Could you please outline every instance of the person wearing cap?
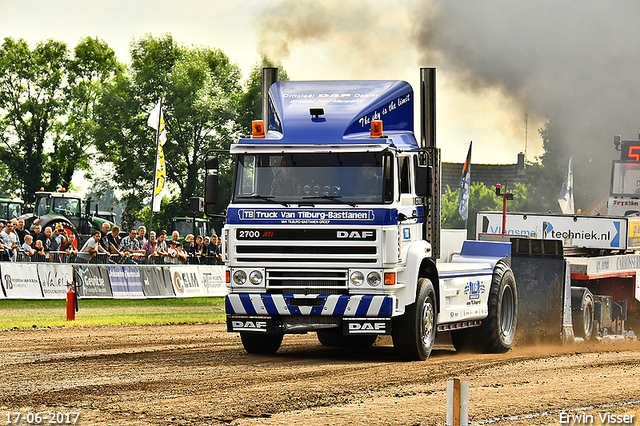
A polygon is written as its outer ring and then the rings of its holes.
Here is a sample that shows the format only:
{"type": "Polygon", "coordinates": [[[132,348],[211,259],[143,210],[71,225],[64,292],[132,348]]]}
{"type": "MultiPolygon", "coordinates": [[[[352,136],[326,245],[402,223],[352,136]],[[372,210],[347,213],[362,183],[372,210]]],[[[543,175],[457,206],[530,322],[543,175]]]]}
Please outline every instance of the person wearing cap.
{"type": "Polygon", "coordinates": [[[167,253],[168,257],[172,259],[175,259],[177,255],[176,244],[176,242],[172,239],[167,242],[168,246],[167,253]]]}
{"type": "Polygon", "coordinates": [[[177,243],[176,246],[176,256],[180,263],[187,263],[187,253],[185,252],[181,243],[177,243]]]}

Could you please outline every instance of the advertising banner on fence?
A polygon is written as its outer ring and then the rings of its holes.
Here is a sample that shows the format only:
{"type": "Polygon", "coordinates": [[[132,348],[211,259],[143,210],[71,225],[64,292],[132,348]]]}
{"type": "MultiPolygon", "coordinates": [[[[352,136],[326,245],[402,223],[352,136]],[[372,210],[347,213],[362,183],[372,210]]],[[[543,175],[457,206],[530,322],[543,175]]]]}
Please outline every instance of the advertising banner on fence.
{"type": "MultiPolygon", "coordinates": [[[[544,214],[506,213],[506,234],[514,236],[525,236],[535,238],[563,240],[564,247],[574,247],[604,249],[627,249],[627,230],[628,222],[627,218],[619,218],[592,216],[544,214]]],[[[478,212],[476,222],[476,233],[502,234],[502,214],[498,212],[478,212]]]]}
{"type": "Polygon", "coordinates": [[[44,298],[49,299],[66,299],[66,293],[71,286],[73,278],[73,268],[71,265],[59,264],[42,264],[37,264],[37,269],[44,298]]]}
{"type": "Polygon", "coordinates": [[[37,268],[33,268],[30,264],[3,263],[0,270],[2,277],[2,284],[6,293],[7,298],[16,299],[42,299],[43,295],[39,281],[37,268]]]}
{"type": "Polygon", "coordinates": [[[109,266],[107,269],[112,291],[113,297],[118,299],[145,298],[142,288],[140,272],[138,266],[109,266]]]}
{"type": "Polygon", "coordinates": [[[168,269],[157,266],[144,266],[139,268],[143,292],[147,298],[160,297],[175,297],[175,295],[168,269]]]}
{"type": "Polygon", "coordinates": [[[104,266],[96,265],[73,265],[77,289],[77,293],[79,297],[96,298],[113,298],[107,270],[104,266]]]}
{"type": "Polygon", "coordinates": [[[227,288],[225,282],[225,270],[224,266],[215,266],[202,266],[198,268],[201,274],[201,281],[204,293],[208,296],[225,296],[227,293],[227,288]]]}
{"type": "Polygon", "coordinates": [[[197,297],[206,296],[202,284],[202,277],[197,267],[191,266],[183,266],[181,267],[169,267],[169,271],[171,276],[171,280],[175,293],[176,297],[197,297]]]}

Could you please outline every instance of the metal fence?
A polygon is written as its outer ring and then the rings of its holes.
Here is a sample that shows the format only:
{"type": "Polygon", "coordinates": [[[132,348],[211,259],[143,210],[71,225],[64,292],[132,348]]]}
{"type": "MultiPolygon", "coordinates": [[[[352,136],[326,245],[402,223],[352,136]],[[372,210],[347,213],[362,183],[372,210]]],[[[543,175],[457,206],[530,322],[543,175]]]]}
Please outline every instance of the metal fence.
{"type": "Polygon", "coordinates": [[[89,260],[84,259],[82,254],[70,254],[64,251],[51,251],[44,254],[44,255],[36,253],[30,256],[26,252],[20,250],[13,255],[3,251],[0,261],[33,262],[62,263],[79,263],[102,264],[153,264],[160,265],[183,264],[206,265],[219,265],[224,264],[219,259],[213,256],[191,255],[184,259],[177,257],[157,255],[148,257],[136,255],[126,255],[98,253],[89,260]]]}

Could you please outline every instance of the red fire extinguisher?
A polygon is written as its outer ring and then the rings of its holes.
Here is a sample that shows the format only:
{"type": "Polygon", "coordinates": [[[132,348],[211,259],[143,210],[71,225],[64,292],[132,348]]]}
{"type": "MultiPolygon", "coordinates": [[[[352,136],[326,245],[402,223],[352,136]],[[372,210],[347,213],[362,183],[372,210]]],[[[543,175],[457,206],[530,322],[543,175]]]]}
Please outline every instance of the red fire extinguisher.
{"type": "Polygon", "coordinates": [[[73,285],[68,291],[67,294],[67,301],[66,305],[67,319],[71,321],[75,320],[76,304],[75,293],[73,285]]]}

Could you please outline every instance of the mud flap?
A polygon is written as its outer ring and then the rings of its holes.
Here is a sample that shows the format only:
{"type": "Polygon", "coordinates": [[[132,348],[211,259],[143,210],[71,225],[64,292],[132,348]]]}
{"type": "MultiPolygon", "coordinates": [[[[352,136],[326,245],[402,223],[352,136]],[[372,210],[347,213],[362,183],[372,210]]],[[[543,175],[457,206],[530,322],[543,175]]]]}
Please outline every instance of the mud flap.
{"type": "Polygon", "coordinates": [[[365,334],[374,335],[387,335],[391,334],[391,318],[343,318],[343,335],[361,335],[365,334]]]}
{"type": "Polygon", "coordinates": [[[263,334],[273,334],[273,322],[272,318],[263,316],[259,317],[244,317],[227,315],[227,332],[247,332],[263,334]]]}
{"type": "Polygon", "coordinates": [[[568,310],[570,316],[571,305],[570,300],[570,283],[566,278],[569,273],[564,261],[562,240],[547,240],[528,238],[511,238],[512,248],[511,268],[514,274],[518,290],[518,338],[530,343],[538,341],[545,341],[553,343],[559,343],[563,341],[573,341],[573,330],[571,324],[571,318],[565,318],[568,310]],[[566,330],[567,323],[570,330],[566,330]]]}

